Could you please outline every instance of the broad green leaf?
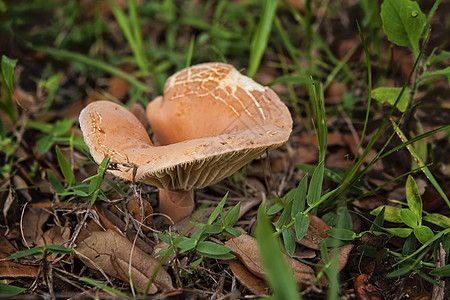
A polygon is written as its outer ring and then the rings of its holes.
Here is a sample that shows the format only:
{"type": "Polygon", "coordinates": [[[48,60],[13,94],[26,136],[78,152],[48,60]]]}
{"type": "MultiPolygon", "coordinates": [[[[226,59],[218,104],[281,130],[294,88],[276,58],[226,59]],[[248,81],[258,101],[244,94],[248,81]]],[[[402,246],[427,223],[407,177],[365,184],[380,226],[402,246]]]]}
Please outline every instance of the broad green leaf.
{"type": "Polygon", "coordinates": [[[280,203],[276,203],[270,207],[269,208],[267,211],[267,214],[270,216],[274,215],[279,212],[283,209],[283,205],[280,203]]]}
{"type": "Polygon", "coordinates": [[[382,206],[382,208],[376,216],[375,221],[374,219],[373,223],[370,228],[369,231],[381,230],[384,223],[385,217],[386,206],[382,206]]]}
{"type": "Polygon", "coordinates": [[[176,243],[177,248],[178,248],[182,251],[187,251],[191,250],[196,246],[198,241],[196,239],[190,238],[184,238],[183,236],[183,240],[179,241],[181,242],[176,243]]]}
{"type": "Polygon", "coordinates": [[[385,228],[386,231],[400,237],[405,238],[409,236],[412,232],[413,230],[410,228],[385,228]]]}
{"type": "Polygon", "coordinates": [[[291,214],[292,217],[296,216],[299,212],[303,212],[305,207],[306,196],[307,190],[307,182],[308,174],[306,174],[302,179],[295,190],[294,195],[291,214]]]}
{"type": "Polygon", "coordinates": [[[196,249],[197,251],[205,254],[218,255],[223,255],[228,253],[232,250],[231,249],[225,246],[217,244],[213,242],[207,241],[203,241],[199,242],[196,249]]]}
{"type": "Polygon", "coordinates": [[[347,207],[345,207],[339,211],[338,227],[341,228],[346,229],[351,231],[353,228],[353,222],[349,213],[347,207]]]}
{"type": "Polygon", "coordinates": [[[409,265],[401,268],[386,275],[386,278],[390,278],[399,277],[403,276],[407,274],[411,271],[412,271],[412,267],[409,265]]]}
{"type": "Polygon", "coordinates": [[[293,277],[291,272],[286,272],[289,268],[283,255],[278,241],[274,236],[273,230],[267,216],[261,208],[258,212],[258,223],[255,230],[256,238],[260,255],[263,263],[264,269],[266,272],[268,282],[273,291],[273,299],[293,299],[291,300],[301,299],[301,296],[298,291],[298,286],[293,277]]]}
{"type": "Polygon", "coordinates": [[[228,192],[227,192],[218,205],[213,211],[208,219],[208,224],[212,224],[222,211],[223,208],[225,204],[226,200],[228,196],[228,192]]]}
{"type": "Polygon", "coordinates": [[[220,224],[215,223],[213,224],[208,224],[204,226],[204,232],[210,234],[217,234],[221,232],[222,230],[222,226],[221,228],[220,224]]]}
{"type": "Polygon", "coordinates": [[[414,178],[410,175],[409,174],[406,184],[406,198],[409,208],[415,215],[418,221],[418,224],[421,225],[422,221],[422,200],[416,184],[414,178]]]}
{"type": "Polygon", "coordinates": [[[36,144],[37,145],[36,150],[37,151],[39,155],[41,155],[47,152],[51,147],[55,141],[54,136],[53,136],[49,134],[39,139],[36,144]]]}
{"type": "Polygon", "coordinates": [[[240,201],[239,203],[232,208],[232,209],[227,212],[223,218],[223,226],[226,227],[233,227],[237,220],[239,215],[240,209],[240,201]]]}
{"type": "Polygon", "coordinates": [[[400,217],[404,223],[406,225],[410,227],[414,228],[418,226],[418,221],[416,215],[409,209],[401,209],[400,212],[400,217]]]}
{"type": "Polygon", "coordinates": [[[58,146],[56,149],[57,158],[61,171],[69,186],[72,186],[75,182],[75,177],[70,165],[67,161],[58,146]]]}
{"type": "Polygon", "coordinates": [[[308,205],[313,206],[320,198],[322,187],[324,171],[324,161],[321,161],[317,166],[314,171],[311,179],[307,196],[307,201],[308,205]]]}
{"type": "Polygon", "coordinates": [[[416,58],[419,53],[419,41],[422,36],[423,29],[426,21],[425,16],[422,12],[417,2],[409,0],[385,0],[381,6],[381,17],[384,31],[391,42],[397,45],[411,48],[413,51],[416,58]]]}
{"type": "Polygon", "coordinates": [[[428,214],[423,216],[423,220],[434,224],[444,228],[450,228],[450,218],[447,217],[443,215],[435,213],[431,213],[433,214],[428,214]]]}
{"type": "Polygon", "coordinates": [[[415,228],[414,229],[414,234],[419,241],[420,242],[423,244],[424,244],[430,240],[434,237],[434,233],[433,232],[429,227],[422,225],[415,228]]]}
{"type": "Polygon", "coordinates": [[[444,266],[437,268],[429,272],[431,273],[428,274],[435,276],[446,277],[450,277],[450,265],[444,265],[444,266]]]}
{"type": "Polygon", "coordinates": [[[21,293],[27,290],[24,288],[18,287],[4,283],[3,281],[0,281],[0,296],[2,297],[9,296],[13,296],[21,293]]]}
{"type": "Polygon", "coordinates": [[[47,173],[48,179],[52,187],[57,194],[60,194],[64,192],[65,190],[63,185],[53,172],[49,169],[48,168],[47,173]]]}
{"type": "Polygon", "coordinates": [[[243,232],[239,230],[231,227],[226,227],[225,229],[224,227],[224,232],[225,232],[231,235],[236,236],[236,237],[241,235],[242,233],[243,232]]]}
{"type": "Polygon", "coordinates": [[[410,235],[403,244],[402,251],[403,256],[406,256],[414,252],[417,248],[417,241],[414,235],[410,235]]]}
{"type": "Polygon", "coordinates": [[[325,231],[332,237],[340,240],[349,241],[353,240],[356,236],[356,234],[352,231],[347,229],[341,228],[332,228],[325,231]]]}
{"type": "Polygon", "coordinates": [[[385,206],[381,206],[371,211],[370,214],[377,216],[384,207],[385,209],[384,220],[389,222],[398,223],[403,223],[403,222],[400,216],[400,211],[401,209],[397,207],[389,206],[383,205],[385,206]]]}
{"type": "Polygon", "coordinates": [[[288,202],[281,215],[277,222],[276,227],[278,229],[280,229],[290,223],[292,219],[291,215],[292,205],[292,201],[288,202]]]}
{"type": "MultiPolygon", "coordinates": [[[[393,105],[396,101],[402,89],[403,88],[387,87],[380,87],[373,90],[371,95],[373,99],[375,99],[380,102],[383,103],[387,102],[393,105]]],[[[408,102],[409,95],[411,90],[408,88],[406,88],[397,104],[397,108],[402,112],[406,110],[408,102]]]]}
{"type": "Polygon", "coordinates": [[[294,224],[296,236],[298,240],[301,240],[304,236],[306,233],[308,229],[310,220],[308,215],[305,215],[301,213],[298,213],[295,217],[295,226],[294,224]]]}
{"type": "Polygon", "coordinates": [[[296,248],[295,235],[292,229],[285,227],[283,227],[282,230],[282,235],[285,248],[288,255],[292,257],[296,248]]]}

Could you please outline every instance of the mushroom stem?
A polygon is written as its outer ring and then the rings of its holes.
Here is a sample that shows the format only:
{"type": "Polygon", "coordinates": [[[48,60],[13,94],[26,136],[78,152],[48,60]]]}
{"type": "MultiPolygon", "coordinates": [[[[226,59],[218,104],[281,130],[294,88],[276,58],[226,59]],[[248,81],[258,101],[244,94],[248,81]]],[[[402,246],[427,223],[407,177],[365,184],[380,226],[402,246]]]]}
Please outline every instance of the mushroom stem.
{"type": "Polygon", "coordinates": [[[167,215],[171,218],[174,223],[176,223],[185,217],[190,215],[194,209],[195,205],[194,200],[194,190],[183,191],[185,190],[170,191],[159,188],[159,208],[160,212],[167,215]]]}

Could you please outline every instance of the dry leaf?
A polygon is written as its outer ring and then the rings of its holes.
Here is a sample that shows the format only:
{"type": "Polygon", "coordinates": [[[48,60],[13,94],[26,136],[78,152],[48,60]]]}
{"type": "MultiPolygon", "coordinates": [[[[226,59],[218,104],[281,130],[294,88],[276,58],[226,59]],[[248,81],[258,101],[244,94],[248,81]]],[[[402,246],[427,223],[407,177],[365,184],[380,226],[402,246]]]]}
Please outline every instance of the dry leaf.
{"type": "MultiPolygon", "coordinates": [[[[310,223],[307,231],[304,237],[300,241],[296,239],[297,243],[304,246],[315,250],[319,250],[321,248],[317,245],[329,235],[324,231],[330,229],[330,226],[323,221],[323,220],[318,217],[314,215],[309,215],[310,223]]],[[[294,225],[292,228],[295,231],[294,225]]]]}
{"type": "Polygon", "coordinates": [[[37,244],[42,234],[43,234],[42,227],[47,221],[50,215],[48,211],[40,207],[27,207],[25,211],[22,223],[23,228],[23,232],[24,244],[27,247],[31,247],[37,244]]]}
{"type": "Polygon", "coordinates": [[[369,282],[369,275],[365,274],[360,274],[355,280],[354,285],[356,294],[359,300],[381,300],[382,298],[377,292],[376,288],[369,282]]]}
{"type": "MultiPolygon", "coordinates": [[[[91,236],[82,241],[76,248],[77,254],[80,253],[79,258],[89,267],[93,269],[100,269],[104,272],[117,278],[124,279],[128,278],[128,270],[131,269],[131,276],[134,282],[141,292],[143,292],[149,280],[156,268],[159,262],[153,257],[147,254],[137,247],[132,244],[129,240],[112,230],[108,230],[105,232],[93,232],[91,236]]],[[[167,291],[173,289],[172,281],[168,273],[161,267],[155,277],[149,292],[155,293],[159,290],[167,291]]]]}
{"type": "MultiPolygon", "coordinates": [[[[232,253],[245,265],[250,272],[261,278],[265,279],[265,274],[262,262],[260,257],[256,240],[252,237],[246,234],[243,234],[238,237],[233,238],[225,242],[225,245],[230,248],[232,253]]],[[[286,260],[293,271],[296,282],[302,287],[303,287],[315,280],[314,272],[312,268],[291,257],[285,256],[286,260]]]]}
{"type": "MultiPolygon", "coordinates": [[[[17,263],[13,261],[0,261],[0,278],[13,278],[22,277],[35,278],[38,273],[38,267],[34,266],[17,263]]],[[[5,231],[0,229],[0,259],[3,259],[19,251],[9,242],[9,240],[5,236],[5,231]]]]}
{"type": "Polygon", "coordinates": [[[270,295],[269,288],[265,282],[261,279],[253,274],[242,264],[236,260],[229,260],[228,262],[231,270],[236,277],[246,288],[257,296],[262,297],[270,295]]]}
{"type": "MultiPolygon", "coordinates": [[[[145,225],[149,227],[153,226],[152,225],[153,215],[153,209],[150,203],[146,200],[141,198],[139,199],[136,197],[132,197],[129,201],[127,205],[127,208],[133,217],[134,218],[145,225]]],[[[144,233],[148,233],[150,231],[148,228],[144,227],[142,229],[144,233]]]]}

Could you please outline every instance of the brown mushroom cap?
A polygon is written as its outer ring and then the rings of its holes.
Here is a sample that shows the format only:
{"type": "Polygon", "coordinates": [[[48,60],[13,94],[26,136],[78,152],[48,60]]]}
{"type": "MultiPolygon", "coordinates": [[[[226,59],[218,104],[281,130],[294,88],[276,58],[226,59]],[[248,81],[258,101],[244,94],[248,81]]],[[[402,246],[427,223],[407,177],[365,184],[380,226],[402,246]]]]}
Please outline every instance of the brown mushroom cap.
{"type": "Polygon", "coordinates": [[[118,170],[111,171],[114,175],[130,180],[136,180],[168,190],[190,190],[207,186],[215,183],[232,174],[253,159],[261,155],[267,150],[271,150],[286,142],[292,129],[292,119],[287,108],[271,89],[263,87],[247,77],[242,75],[229,65],[214,63],[195,66],[176,73],[166,82],[164,98],[159,97],[152,102],[147,109],[150,122],[153,127],[159,146],[153,146],[145,129],[129,111],[119,105],[106,101],[98,101],[90,104],[81,112],[79,120],[85,141],[89,148],[94,159],[99,163],[106,154],[112,161],[136,166],[117,164],[118,170]]]}

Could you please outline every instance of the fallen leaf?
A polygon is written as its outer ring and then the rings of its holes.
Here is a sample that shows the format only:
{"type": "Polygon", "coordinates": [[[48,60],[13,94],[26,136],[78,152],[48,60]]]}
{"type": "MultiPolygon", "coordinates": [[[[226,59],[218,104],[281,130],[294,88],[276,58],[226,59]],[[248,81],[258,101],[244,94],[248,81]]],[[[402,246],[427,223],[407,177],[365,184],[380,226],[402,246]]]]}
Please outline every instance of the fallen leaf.
{"type": "Polygon", "coordinates": [[[40,238],[43,233],[42,227],[47,221],[50,215],[48,211],[40,207],[26,207],[22,222],[23,230],[23,238],[24,246],[31,247],[37,244],[40,238]]]}
{"type": "Polygon", "coordinates": [[[133,217],[138,221],[145,225],[142,229],[144,233],[149,233],[150,229],[146,227],[152,227],[153,215],[153,209],[151,205],[146,199],[142,199],[142,196],[139,200],[137,197],[132,197],[127,204],[127,208],[133,217]]]}
{"type": "MultiPolygon", "coordinates": [[[[307,231],[304,237],[300,240],[296,239],[297,243],[304,246],[315,250],[319,250],[320,248],[318,244],[325,238],[329,235],[325,232],[331,227],[318,217],[314,215],[308,215],[310,220],[309,226],[307,231]]],[[[292,228],[295,231],[294,225],[292,228]]]]}
{"type": "MultiPolygon", "coordinates": [[[[22,277],[35,278],[38,273],[38,268],[37,266],[21,264],[13,261],[0,261],[0,278],[13,278],[22,277]]],[[[0,229],[0,259],[3,259],[19,251],[9,242],[9,240],[5,236],[5,231],[0,229]]]]}
{"type": "MultiPolygon", "coordinates": [[[[97,231],[80,243],[76,248],[78,257],[89,267],[98,270],[98,267],[104,272],[110,275],[123,280],[127,280],[129,269],[134,282],[140,291],[143,292],[149,280],[159,263],[155,258],[147,254],[137,247],[132,244],[129,240],[112,230],[108,230],[104,232],[97,231]]],[[[170,275],[161,267],[155,277],[149,292],[153,294],[159,290],[166,291],[173,290],[173,287],[170,275]]]]}
{"type": "Polygon", "coordinates": [[[259,297],[264,297],[270,295],[268,285],[260,278],[251,273],[244,265],[237,261],[238,260],[233,259],[228,261],[231,270],[238,280],[242,284],[250,291],[254,294],[259,297]]]}
{"type": "Polygon", "coordinates": [[[369,278],[370,278],[368,274],[361,274],[355,279],[354,284],[356,295],[358,299],[363,300],[381,300],[382,298],[377,292],[376,288],[369,282],[369,278]]]}
{"type": "MultiPolygon", "coordinates": [[[[250,272],[259,277],[265,279],[265,273],[262,262],[260,257],[256,240],[252,237],[246,234],[243,234],[238,237],[233,238],[225,242],[225,245],[230,248],[232,253],[245,265],[250,272]]],[[[293,271],[295,280],[300,286],[302,288],[311,283],[315,278],[313,269],[297,260],[286,255],[285,256],[286,260],[293,271]]]]}

